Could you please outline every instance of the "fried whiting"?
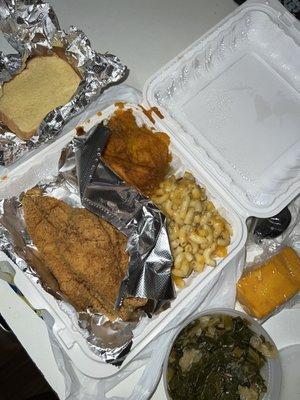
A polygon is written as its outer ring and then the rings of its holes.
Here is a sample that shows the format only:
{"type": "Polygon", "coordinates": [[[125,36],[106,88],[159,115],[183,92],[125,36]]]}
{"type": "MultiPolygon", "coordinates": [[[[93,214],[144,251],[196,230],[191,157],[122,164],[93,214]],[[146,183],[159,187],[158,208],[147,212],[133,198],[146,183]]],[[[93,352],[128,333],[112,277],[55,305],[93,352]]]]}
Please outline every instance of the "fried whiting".
{"type": "Polygon", "coordinates": [[[127,183],[136,187],[144,194],[149,194],[153,189],[157,187],[167,174],[171,157],[169,150],[170,139],[166,133],[160,132],[154,132],[144,125],[140,127],[137,124],[132,110],[118,109],[109,120],[107,125],[111,133],[103,154],[103,158],[106,164],[127,183]]]}
{"type": "Polygon", "coordinates": [[[84,209],[74,208],[59,200],[48,196],[42,196],[40,189],[32,189],[24,195],[22,202],[27,230],[39,252],[40,257],[53,274],[57,280],[61,291],[75,307],[78,310],[84,310],[90,307],[103,313],[111,320],[120,317],[125,320],[131,319],[134,310],[146,304],[147,299],[133,298],[125,299],[121,308],[118,312],[113,308],[119,291],[120,285],[128,265],[128,256],[125,251],[126,237],[117,231],[109,224],[95,215],[84,209]]]}

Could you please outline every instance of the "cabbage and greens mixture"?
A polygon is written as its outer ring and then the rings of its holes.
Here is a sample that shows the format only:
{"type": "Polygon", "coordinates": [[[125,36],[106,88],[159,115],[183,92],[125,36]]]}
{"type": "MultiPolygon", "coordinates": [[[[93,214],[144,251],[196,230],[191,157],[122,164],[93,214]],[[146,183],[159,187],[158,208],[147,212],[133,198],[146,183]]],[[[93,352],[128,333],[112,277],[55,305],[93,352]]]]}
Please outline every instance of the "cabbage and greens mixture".
{"type": "Polygon", "coordinates": [[[262,337],[255,335],[248,325],[247,321],[240,317],[232,317],[225,315],[213,315],[199,318],[185,327],[176,339],[170,354],[167,375],[169,394],[172,400],[219,400],[260,400],[267,390],[266,385],[260,371],[266,362],[266,358],[275,356],[276,352],[275,348],[262,337]]]}

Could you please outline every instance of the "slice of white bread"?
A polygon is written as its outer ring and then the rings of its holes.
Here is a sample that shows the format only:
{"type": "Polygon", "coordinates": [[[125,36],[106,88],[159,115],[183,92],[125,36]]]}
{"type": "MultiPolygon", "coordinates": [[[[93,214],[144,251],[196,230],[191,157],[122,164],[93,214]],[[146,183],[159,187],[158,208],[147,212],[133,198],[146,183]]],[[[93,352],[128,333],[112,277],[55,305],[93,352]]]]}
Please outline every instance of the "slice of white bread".
{"type": "Polygon", "coordinates": [[[30,139],[35,133],[39,125],[47,114],[56,107],[61,106],[69,101],[76,91],[81,79],[69,63],[56,55],[49,56],[38,56],[29,60],[25,69],[11,80],[3,85],[0,100],[0,118],[5,125],[20,138],[26,140],[30,139]]]}

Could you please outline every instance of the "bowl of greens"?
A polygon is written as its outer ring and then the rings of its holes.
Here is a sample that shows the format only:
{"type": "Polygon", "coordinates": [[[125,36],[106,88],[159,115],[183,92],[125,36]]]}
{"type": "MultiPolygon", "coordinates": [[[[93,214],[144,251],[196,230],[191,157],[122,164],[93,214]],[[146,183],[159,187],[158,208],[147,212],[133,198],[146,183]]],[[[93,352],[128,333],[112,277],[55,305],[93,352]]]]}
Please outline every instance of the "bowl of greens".
{"type": "Polygon", "coordinates": [[[166,396],[170,400],[279,400],[281,380],[281,368],[277,349],[272,339],[259,323],[243,313],[229,309],[212,309],[200,313],[185,321],[178,329],[167,353],[163,368],[163,377],[166,396]]]}

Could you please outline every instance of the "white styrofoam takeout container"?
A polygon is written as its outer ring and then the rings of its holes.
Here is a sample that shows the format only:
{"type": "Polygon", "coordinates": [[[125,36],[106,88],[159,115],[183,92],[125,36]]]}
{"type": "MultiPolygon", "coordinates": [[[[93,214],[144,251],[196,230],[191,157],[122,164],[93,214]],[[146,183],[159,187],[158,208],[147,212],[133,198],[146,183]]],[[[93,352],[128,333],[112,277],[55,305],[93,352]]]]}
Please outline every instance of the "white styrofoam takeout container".
{"type": "MultiPolygon", "coordinates": [[[[247,234],[245,222],[248,216],[266,217],[275,214],[291,201],[299,192],[300,160],[299,110],[300,54],[300,38],[299,23],[276,0],[270,1],[249,1],[239,8],[159,71],[145,84],[142,103],[147,106],[158,106],[165,118],[161,120],[153,114],[156,130],[167,131],[171,138],[173,152],[179,156],[186,169],[191,170],[199,183],[207,188],[209,195],[221,209],[232,225],[234,233],[228,256],[219,262],[215,269],[209,269],[190,280],[188,287],[178,293],[170,308],[148,321],[136,332],[131,350],[121,368],[126,365],[177,316],[191,300],[212,280],[217,278],[221,271],[244,247],[247,234]]],[[[99,378],[112,375],[118,371],[117,367],[100,362],[98,357],[89,349],[86,342],[73,323],[59,307],[57,301],[39,286],[34,284],[15,266],[10,262],[15,274],[15,282],[34,308],[48,310],[53,318],[53,333],[77,368],[88,376],[99,378]]],[[[1,197],[11,196],[32,186],[52,172],[57,171],[57,162],[61,148],[77,133],[74,129],[15,169],[0,186],[1,197]]],[[[96,115],[82,124],[86,129],[110,115],[114,109],[114,105],[102,111],[101,117],[96,115]]],[[[134,103],[135,114],[151,126],[149,121],[134,103]]],[[[3,253],[0,259],[9,261],[3,253]]]]}
{"type": "MultiPolygon", "coordinates": [[[[192,171],[198,182],[206,188],[209,196],[232,226],[234,233],[229,249],[229,254],[215,269],[209,268],[202,274],[195,274],[190,278],[186,288],[178,292],[177,297],[172,303],[171,308],[150,319],[144,319],[143,323],[139,325],[135,332],[132,348],[123,365],[129,363],[132,358],[164,328],[168,325],[169,321],[186,306],[192,295],[196,297],[198,292],[206,285],[209,280],[218,275],[228,262],[242,249],[246,239],[246,229],[240,218],[221,193],[216,191],[212,181],[201,175],[201,170],[196,162],[181,153],[181,148],[177,144],[177,140],[170,135],[172,143],[171,148],[176,170],[179,174],[185,170],[192,171]]],[[[103,363],[89,348],[84,338],[77,327],[75,318],[70,318],[59,306],[58,302],[52,296],[45,292],[41,286],[33,282],[19,268],[15,267],[13,273],[15,274],[14,282],[26,298],[35,309],[43,309],[48,310],[54,319],[53,332],[58,340],[79,370],[89,376],[96,377],[108,376],[116,372],[117,368],[109,364],[103,363]]],[[[37,158],[35,164],[31,163],[25,177],[20,180],[12,180],[12,184],[7,184],[5,190],[9,196],[18,194],[37,183],[44,177],[57,172],[57,163],[62,146],[54,146],[42,160],[37,158]]],[[[101,115],[90,118],[88,122],[81,124],[86,130],[115,113],[116,106],[114,104],[102,111],[101,115]]],[[[139,106],[135,104],[126,103],[126,108],[132,108],[138,121],[154,127],[139,106]]],[[[0,254],[0,259],[8,261],[8,257],[0,254]]],[[[76,133],[72,132],[71,137],[76,133]]]]}

